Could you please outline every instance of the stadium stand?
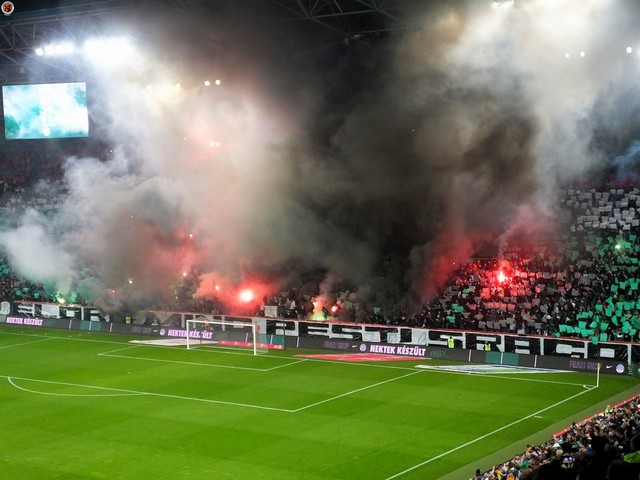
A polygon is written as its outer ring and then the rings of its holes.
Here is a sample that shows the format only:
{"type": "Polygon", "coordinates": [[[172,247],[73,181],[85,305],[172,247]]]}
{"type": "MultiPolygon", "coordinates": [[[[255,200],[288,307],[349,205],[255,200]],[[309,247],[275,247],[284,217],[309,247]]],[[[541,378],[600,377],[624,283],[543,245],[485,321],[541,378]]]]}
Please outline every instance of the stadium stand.
{"type": "Polygon", "coordinates": [[[640,412],[637,396],[615,407],[609,407],[597,415],[579,423],[575,423],[546,442],[538,446],[529,445],[525,452],[485,472],[477,472],[470,480],[518,479],[523,480],[545,479],[598,480],[637,480],[640,473],[640,459],[638,453],[640,449],[640,412]]]}
{"type": "MultiPolygon", "coordinates": [[[[364,323],[403,325],[419,327],[473,330],[587,338],[595,343],[609,340],[630,341],[636,339],[640,328],[640,301],[635,299],[640,285],[638,234],[640,230],[640,190],[634,187],[621,188],[583,189],[569,188],[562,191],[559,201],[567,215],[566,231],[559,245],[538,246],[529,251],[511,247],[497,258],[474,258],[453,272],[438,297],[426,303],[419,313],[413,315],[397,307],[385,311],[378,306],[351,302],[349,292],[337,292],[333,297],[336,307],[333,311],[324,310],[324,318],[364,323]]],[[[19,213],[31,208],[49,216],[55,216],[57,207],[65,198],[62,165],[66,154],[57,154],[54,159],[44,151],[10,152],[0,158],[0,227],[7,227],[19,213]]],[[[290,318],[307,318],[313,310],[313,291],[294,284],[286,293],[273,292],[265,296],[261,305],[251,305],[252,313],[264,314],[266,306],[275,306],[279,316],[290,318]]],[[[6,260],[0,257],[0,290],[4,300],[20,299],[57,302],[56,292],[45,292],[44,287],[17,277],[6,260]]],[[[198,284],[197,271],[190,273],[175,289],[175,302],[163,307],[200,312],[228,313],[218,299],[193,298],[198,284]]],[[[104,145],[85,152],[71,152],[77,155],[92,154],[106,155],[104,145]]],[[[77,292],[71,293],[73,303],[83,303],[77,292]]]]}

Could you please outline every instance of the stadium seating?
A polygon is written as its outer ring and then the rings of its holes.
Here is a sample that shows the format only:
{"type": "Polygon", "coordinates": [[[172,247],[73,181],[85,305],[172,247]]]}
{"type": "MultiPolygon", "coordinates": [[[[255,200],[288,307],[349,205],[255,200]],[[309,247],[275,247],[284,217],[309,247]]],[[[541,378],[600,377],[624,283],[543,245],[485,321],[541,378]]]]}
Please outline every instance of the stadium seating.
{"type": "MultiPolygon", "coordinates": [[[[560,244],[539,245],[527,251],[512,247],[502,252],[499,258],[474,258],[453,272],[437,298],[426,303],[420,313],[412,315],[398,307],[382,310],[380,306],[352,303],[350,292],[336,292],[333,299],[339,308],[325,314],[328,319],[372,323],[573,337],[588,339],[594,343],[613,340],[628,341],[637,339],[640,328],[640,301],[635,300],[640,284],[638,256],[640,249],[640,188],[607,185],[599,188],[567,188],[560,193],[559,203],[563,208],[565,224],[560,244]]],[[[18,214],[30,208],[52,217],[66,196],[62,179],[62,166],[65,155],[58,153],[54,159],[46,152],[8,152],[0,158],[0,188],[4,193],[0,198],[0,228],[10,226],[18,214]]],[[[0,292],[7,301],[18,299],[57,302],[56,292],[45,292],[44,288],[17,277],[6,259],[0,258],[0,292]]],[[[311,295],[299,285],[293,285],[288,293],[273,292],[265,297],[262,306],[254,309],[264,313],[265,306],[273,306],[281,317],[305,318],[312,312],[311,295]]],[[[198,278],[188,277],[177,287],[174,304],[162,307],[199,312],[238,313],[225,311],[225,306],[215,299],[194,298],[198,278]]],[[[70,295],[74,302],[83,301],[76,291],[70,295]]],[[[87,152],[72,152],[79,155],[87,152]]]]}
{"type": "Polygon", "coordinates": [[[598,415],[573,425],[541,445],[529,445],[525,452],[485,472],[477,473],[470,480],[491,480],[508,478],[510,473],[514,479],[525,480],[543,479],[618,480],[637,480],[640,469],[640,455],[634,454],[640,450],[640,414],[638,396],[614,407],[609,407],[598,415]]]}

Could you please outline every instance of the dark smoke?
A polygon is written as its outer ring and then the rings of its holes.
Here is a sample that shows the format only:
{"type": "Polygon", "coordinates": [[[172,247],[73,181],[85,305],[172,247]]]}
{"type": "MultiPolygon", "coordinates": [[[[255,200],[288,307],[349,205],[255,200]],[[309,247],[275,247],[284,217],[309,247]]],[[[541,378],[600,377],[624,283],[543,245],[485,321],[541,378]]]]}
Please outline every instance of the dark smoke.
{"type": "Polygon", "coordinates": [[[65,168],[69,196],[53,224],[33,213],[24,216],[18,229],[4,233],[1,240],[18,272],[33,279],[54,284],[62,291],[81,287],[106,305],[143,303],[172,296],[171,289],[186,271],[202,274],[201,294],[219,281],[234,285],[259,277],[282,289],[311,278],[322,284],[323,295],[342,288],[352,292],[349,299],[387,308],[401,304],[410,309],[433,297],[455,267],[488,246],[501,250],[532,234],[553,238],[557,187],[573,178],[607,167],[607,161],[632,150],[639,132],[628,124],[637,116],[640,97],[631,80],[639,74],[637,57],[623,51],[634,38],[638,6],[633,2],[567,0],[552,6],[543,0],[515,2],[412,2],[402,15],[408,29],[362,43],[319,45],[306,26],[267,22],[260,11],[221,10],[170,15],[145,15],[117,24],[117,32],[138,33],[138,56],[124,68],[103,62],[90,68],[98,133],[116,149],[107,163],[88,158],[69,158],[65,168]],[[222,80],[219,86],[203,87],[203,79],[222,80]],[[36,246],[18,242],[28,232],[36,246]]]}

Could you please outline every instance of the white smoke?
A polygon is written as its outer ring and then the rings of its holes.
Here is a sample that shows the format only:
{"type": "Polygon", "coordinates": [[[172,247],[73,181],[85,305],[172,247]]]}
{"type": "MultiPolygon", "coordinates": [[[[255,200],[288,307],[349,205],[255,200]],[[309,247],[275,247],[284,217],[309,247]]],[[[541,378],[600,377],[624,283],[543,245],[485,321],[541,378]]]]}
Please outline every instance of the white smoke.
{"type": "Polygon", "coordinates": [[[114,151],[106,162],[90,158],[70,158],[64,168],[68,195],[53,224],[32,212],[20,219],[21,226],[0,236],[18,272],[36,281],[52,282],[67,289],[81,281],[105,299],[113,291],[125,301],[169,298],[186,271],[203,273],[202,292],[215,278],[233,285],[259,275],[283,285],[308,272],[325,272],[324,286],[348,285],[364,299],[391,301],[409,293],[416,303],[432,295],[454,267],[487,242],[507,242],[520,225],[547,231],[557,184],[603,164],[610,156],[623,154],[638,132],[609,127],[638,111],[638,92],[629,89],[638,73],[637,54],[625,50],[635,36],[636,4],[603,0],[527,1],[519,2],[424,2],[421,10],[404,12],[415,28],[389,37],[376,50],[336,52],[337,62],[319,58],[316,65],[295,63],[274,39],[229,18],[219,21],[135,17],[137,31],[158,32],[154,38],[139,38],[125,65],[101,62],[89,68],[93,133],[110,143],[114,151]],[[202,36],[214,30],[221,40],[214,45],[203,43],[202,36]],[[83,280],[76,274],[83,266],[92,274],[83,280]],[[389,254],[400,261],[387,266],[389,254]]]}

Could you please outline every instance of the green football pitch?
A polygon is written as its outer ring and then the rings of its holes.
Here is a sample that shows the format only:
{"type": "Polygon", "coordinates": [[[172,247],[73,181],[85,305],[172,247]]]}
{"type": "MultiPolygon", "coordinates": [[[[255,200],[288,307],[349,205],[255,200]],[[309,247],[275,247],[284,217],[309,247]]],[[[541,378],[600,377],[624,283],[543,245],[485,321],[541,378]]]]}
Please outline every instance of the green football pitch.
{"type": "Polygon", "coordinates": [[[33,329],[3,325],[0,331],[0,477],[8,479],[210,479],[401,480],[468,479],[476,468],[485,469],[523,450],[533,440],[539,443],[580,416],[596,412],[609,402],[626,398],[639,391],[636,378],[601,375],[576,373],[503,373],[477,374],[415,368],[418,364],[436,366],[444,363],[432,361],[349,362],[299,357],[313,352],[297,350],[274,351],[256,356],[245,350],[203,348],[187,350],[184,346],[158,346],[131,342],[131,336],[33,329]]]}

